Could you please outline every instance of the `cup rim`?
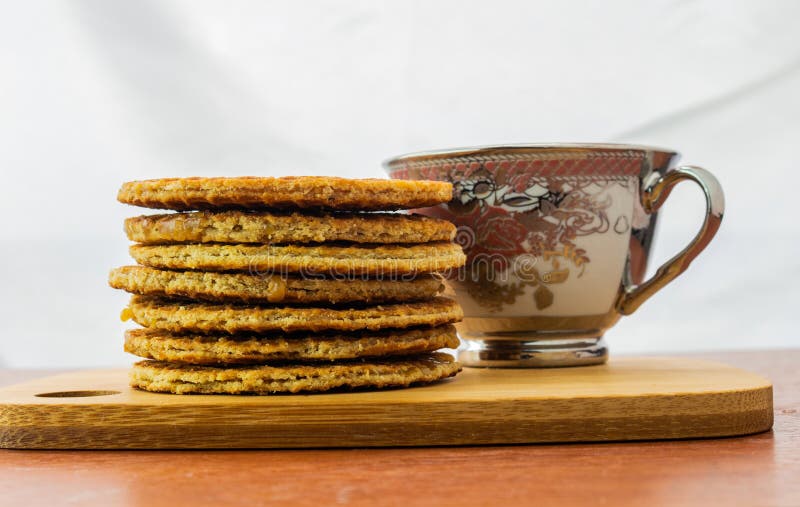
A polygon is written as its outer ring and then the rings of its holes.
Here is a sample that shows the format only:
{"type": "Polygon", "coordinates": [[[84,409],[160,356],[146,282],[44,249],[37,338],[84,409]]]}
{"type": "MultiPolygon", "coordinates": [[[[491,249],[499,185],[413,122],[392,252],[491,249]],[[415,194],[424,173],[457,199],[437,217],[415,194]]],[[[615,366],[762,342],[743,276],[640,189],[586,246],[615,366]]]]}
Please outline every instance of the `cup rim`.
{"type": "Polygon", "coordinates": [[[391,170],[396,163],[449,158],[454,158],[492,154],[507,152],[520,153],[531,153],[566,150],[575,151],[592,151],[596,150],[621,151],[656,152],[671,156],[679,156],[677,151],[665,148],[646,145],[642,145],[618,143],[586,143],[565,142],[561,143],[530,143],[489,145],[432,150],[428,150],[408,153],[389,158],[382,162],[382,166],[387,170],[391,170]]]}

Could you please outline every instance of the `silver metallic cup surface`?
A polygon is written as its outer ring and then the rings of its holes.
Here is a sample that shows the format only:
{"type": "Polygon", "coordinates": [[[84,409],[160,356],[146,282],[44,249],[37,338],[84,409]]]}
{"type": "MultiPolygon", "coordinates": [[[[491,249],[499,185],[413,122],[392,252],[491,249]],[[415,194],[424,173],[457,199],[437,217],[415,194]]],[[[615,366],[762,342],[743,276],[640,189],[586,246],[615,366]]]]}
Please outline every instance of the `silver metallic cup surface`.
{"type": "Polygon", "coordinates": [[[466,267],[448,275],[448,284],[465,311],[465,319],[458,327],[462,343],[458,359],[468,366],[545,367],[596,364],[606,361],[608,353],[602,335],[623,315],[631,314],[648,298],[686,270],[692,260],[708,245],[719,227],[724,209],[724,195],[716,178],[706,170],[692,166],[674,167],[677,152],[643,146],[600,144],[494,146],[418,153],[392,158],[383,164],[393,179],[450,181],[455,186],[453,199],[449,204],[414,211],[452,221],[458,228],[456,239],[468,255],[466,267]],[[644,279],[660,207],[678,181],[691,180],[700,186],[706,198],[705,218],[700,231],[685,249],[661,266],[652,278],[644,279]]]}

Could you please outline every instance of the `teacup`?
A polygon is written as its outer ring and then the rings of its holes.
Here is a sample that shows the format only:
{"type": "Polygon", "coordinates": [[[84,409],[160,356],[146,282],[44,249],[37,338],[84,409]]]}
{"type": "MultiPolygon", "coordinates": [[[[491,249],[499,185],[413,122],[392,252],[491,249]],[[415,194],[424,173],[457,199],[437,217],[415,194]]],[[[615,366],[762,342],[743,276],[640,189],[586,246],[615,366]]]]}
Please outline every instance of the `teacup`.
{"type": "Polygon", "coordinates": [[[633,313],[644,301],[686,270],[692,260],[707,246],[720,226],[724,205],[723,191],[715,177],[704,169],[692,166],[672,167],[678,156],[674,151],[642,146],[603,144],[562,144],[494,146],[409,154],[390,159],[383,164],[392,178],[452,181],[455,190],[450,204],[414,211],[449,220],[457,225],[457,239],[469,257],[465,268],[448,276],[448,283],[466,314],[458,329],[462,342],[458,359],[468,366],[539,367],[586,365],[606,362],[608,352],[602,336],[621,316],[633,313]],[[705,218],[700,231],[685,249],[661,266],[649,280],[644,279],[659,209],[675,185],[684,179],[698,183],[706,198],[705,218]]]}

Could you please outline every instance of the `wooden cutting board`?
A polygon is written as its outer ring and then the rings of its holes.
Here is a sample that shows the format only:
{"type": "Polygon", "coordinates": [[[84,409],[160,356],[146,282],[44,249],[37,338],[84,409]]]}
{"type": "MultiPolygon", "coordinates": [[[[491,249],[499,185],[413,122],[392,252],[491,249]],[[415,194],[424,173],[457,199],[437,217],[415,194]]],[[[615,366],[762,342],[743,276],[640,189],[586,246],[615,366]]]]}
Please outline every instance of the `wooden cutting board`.
{"type": "Polygon", "coordinates": [[[717,363],[685,358],[614,358],[604,366],[533,370],[465,369],[458,377],[437,384],[406,389],[305,395],[243,396],[172,395],[148,393],[128,388],[125,369],[84,371],[49,377],[0,389],[0,448],[274,448],[460,445],[690,438],[741,435],[769,430],[773,423],[772,386],[768,380],[746,371],[717,363]]]}

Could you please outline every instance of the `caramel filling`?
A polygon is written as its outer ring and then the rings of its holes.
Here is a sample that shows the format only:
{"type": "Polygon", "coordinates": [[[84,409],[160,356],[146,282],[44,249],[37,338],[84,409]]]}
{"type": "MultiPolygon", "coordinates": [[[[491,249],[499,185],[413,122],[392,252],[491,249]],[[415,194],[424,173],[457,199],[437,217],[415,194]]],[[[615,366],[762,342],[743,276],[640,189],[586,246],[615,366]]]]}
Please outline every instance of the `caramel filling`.
{"type": "Polygon", "coordinates": [[[132,311],[129,307],[126,307],[121,311],[120,316],[121,321],[125,322],[130,320],[132,319],[134,315],[132,311]]]}

